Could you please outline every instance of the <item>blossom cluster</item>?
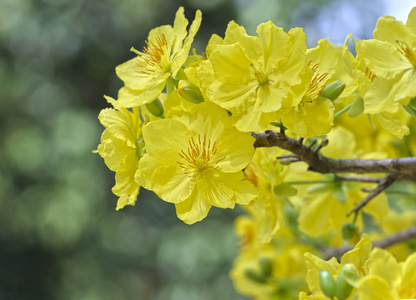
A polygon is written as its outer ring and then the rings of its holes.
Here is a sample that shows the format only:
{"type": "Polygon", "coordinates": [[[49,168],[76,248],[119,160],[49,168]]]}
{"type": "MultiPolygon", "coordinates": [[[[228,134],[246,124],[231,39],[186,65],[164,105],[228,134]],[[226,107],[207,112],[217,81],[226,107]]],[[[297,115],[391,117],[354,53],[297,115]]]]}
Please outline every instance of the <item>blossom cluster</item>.
{"type": "MultiPolygon", "coordinates": [[[[382,192],[360,212],[350,216],[346,215],[366,194],[369,183],[339,181],[331,174],[310,173],[303,162],[281,164],[276,157],[290,153],[279,148],[255,148],[253,133],[284,129],[288,136],[305,139],[306,143],[327,138],[331,143],[320,152],[329,157],[374,159],[416,155],[416,7],[411,11],[406,25],[390,17],[380,17],[374,32],[374,39],[355,41],[349,35],[343,45],[335,46],[325,39],[320,40],[315,48],[307,48],[305,35],[301,27],[286,31],[270,22],[259,24],[256,37],[248,35],[243,27],[231,20],[223,38],[214,34],[201,55],[191,47],[202,20],[201,12],[197,11],[190,27],[181,6],[177,12],[173,26],[165,25],[150,30],[144,50],[131,49],[137,56],[116,67],[116,74],[124,83],[116,99],[105,97],[112,107],[101,111],[98,118],[105,128],[97,150],[110,170],[114,171],[116,183],[112,190],[118,198],[116,209],[135,204],[141,187],[151,190],[163,200],[175,204],[177,217],[189,225],[206,218],[211,207],[234,208],[237,203],[248,213],[236,219],[236,232],[241,238],[240,253],[230,274],[238,291],[255,299],[379,299],[416,298],[416,258],[406,244],[391,249],[397,258],[385,250],[371,249],[370,238],[378,239],[388,234],[416,224],[415,210],[409,209],[405,197],[396,196],[396,205],[382,192]],[[353,250],[345,254],[340,263],[333,259],[327,262],[317,258],[325,248],[357,244],[353,250]],[[380,265],[386,261],[393,271],[387,271],[380,265]],[[356,55],[349,50],[352,40],[356,55]]],[[[416,191],[415,184],[406,183],[403,188],[410,193],[416,191]]]]}

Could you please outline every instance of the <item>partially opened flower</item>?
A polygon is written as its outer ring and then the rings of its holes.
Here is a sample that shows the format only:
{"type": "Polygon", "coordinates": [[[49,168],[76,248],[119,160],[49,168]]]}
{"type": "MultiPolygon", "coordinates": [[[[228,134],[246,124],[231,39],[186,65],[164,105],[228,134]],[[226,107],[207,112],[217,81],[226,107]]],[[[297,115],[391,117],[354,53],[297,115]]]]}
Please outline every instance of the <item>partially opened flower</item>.
{"type": "Polygon", "coordinates": [[[133,50],[138,56],[116,67],[116,72],[119,78],[123,81],[125,85],[122,89],[123,90],[117,101],[112,104],[118,107],[131,107],[140,105],[151,102],[157,98],[163,90],[169,77],[175,76],[179,70],[186,61],[195,35],[199,28],[202,19],[200,10],[196,11],[195,19],[189,29],[189,34],[186,30],[188,22],[184,15],[184,8],[180,7],[177,11],[173,27],[166,25],[155,28],[150,31],[146,45],[142,51],[133,50]]]}
{"type": "Polygon", "coordinates": [[[244,180],[242,169],[248,165],[254,153],[254,140],[249,133],[241,133],[233,127],[226,111],[211,103],[203,103],[196,106],[190,111],[178,111],[168,118],[151,122],[143,127],[143,135],[145,140],[147,152],[140,161],[139,168],[135,178],[138,183],[146,188],[154,191],[161,199],[175,204],[178,217],[186,223],[191,224],[204,219],[213,205],[222,208],[233,208],[236,203],[246,205],[257,196],[257,191],[250,181],[244,180]]]}
{"type": "Polygon", "coordinates": [[[97,147],[98,152],[105,162],[109,169],[115,172],[116,183],[112,190],[114,194],[119,197],[116,209],[118,210],[122,208],[126,205],[134,205],[137,199],[140,186],[135,182],[134,177],[138,167],[138,162],[140,158],[144,153],[143,144],[140,144],[141,127],[142,123],[140,119],[140,111],[137,106],[132,112],[125,108],[116,109],[108,108],[102,110],[99,116],[99,120],[106,128],[101,137],[101,144],[97,147]]]}

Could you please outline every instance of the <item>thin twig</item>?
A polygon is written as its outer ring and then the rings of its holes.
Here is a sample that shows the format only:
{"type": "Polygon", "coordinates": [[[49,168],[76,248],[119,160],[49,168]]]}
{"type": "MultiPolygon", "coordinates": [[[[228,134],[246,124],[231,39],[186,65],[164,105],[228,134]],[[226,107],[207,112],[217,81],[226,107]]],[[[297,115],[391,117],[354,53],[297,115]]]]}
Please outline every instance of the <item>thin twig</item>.
{"type": "Polygon", "coordinates": [[[306,147],[308,150],[312,149],[312,148],[317,142],[317,140],[314,140],[310,143],[312,144],[310,144],[306,147]]]}
{"type": "Polygon", "coordinates": [[[378,183],[384,179],[382,178],[377,177],[351,176],[338,176],[338,175],[334,178],[338,181],[354,181],[363,182],[374,183],[378,183]]]}
{"type": "Polygon", "coordinates": [[[290,155],[285,155],[277,156],[276,159],[280,159],[291,158],[297,158],[297,155],[292,155],[294,154],[290,155]]]}
{"type": "Polygon", "coordinates": [[[356,205],[354,209],[353,209],[347,213],[347,216],[349,216],[353,213],[357,212],[360,210],[374,198],[394,183],[396,179],[396,176],[392,175],[388,175],[386,178],[379,182],[379,183],[376,188],[369,193],[361,202],[356,205]]]}
{"type": "MultiPolygon", "coordinates": [[[[414,226],[395,233],[381,240],[373,242],[373,247],[383,248],[387,248],[396,244],[408,241],[416,238],[416,226],[414,226]]],[[[325,250],[322,255],[325,260],[335,257],[339,261],[342,256],[347,252],[353,249],[353,246],[344,246],[346,247],[334,248],[330,248],[325,250]]]]}

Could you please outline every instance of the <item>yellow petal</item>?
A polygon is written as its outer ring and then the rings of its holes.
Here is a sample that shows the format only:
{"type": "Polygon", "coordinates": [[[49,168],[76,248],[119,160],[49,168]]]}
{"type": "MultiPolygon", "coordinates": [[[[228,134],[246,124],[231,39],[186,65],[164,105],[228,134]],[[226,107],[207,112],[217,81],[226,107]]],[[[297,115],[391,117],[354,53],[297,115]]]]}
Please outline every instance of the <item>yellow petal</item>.
{"type": "Polygon", "coordinates": [[[388,42],[396,47],[396,40],[400,40],[405,42],[411,46],[416,40],[416,35],[410,31],[408,27],[404,25],[401,21],[397,21],[395,18],[388,16],[379,18],[376,27],[374,31],[374,38],[379,40],[388,42]]]}
{"type": "Polygon", "coordinates": [[[259,41],[261,45],[263,53],[263,64],[265,70],[269,70],[275,66],[276,66],[279,61],[284,59],[287,55],[289,47],[289,43],[290,39],[288,35],[284,32],[282,28],[276,26],[270,21],[260,24],[257,28],[257,33],[259,37],[259,41]]]}
{"type": "Polygon", "coordinates": [[[175,205],[178,218],[185,222],[187,224],[192,224],[196,222],[200,221],[206,217],[211,207],[211,205],[206,201],[202,197],[200,193],[195,189],[193,193],[186,200],[176,204],[175,205]]]}
{"type": "Polygon", "coordinates": [[[384,41],[376,40],[361,40],[356,44],[357,55],[363,58],[371,71],[376,75],[388,79],[392,79],[399,74],[405,71],[413,68],[410,62],[402,59],[396,47],[389,43],[384,41]]]}
{"type": "Polygon", "coordinates": [[[357,267],[357,270],[362,274],[364,274],[364,270],[363,267],[365,263],[368,259],[372,250],[372,244],[370,239],[368,235],[367,234],[363,234],[360,241],[358,242],[354,248],[343,255],[341,259],[341,264],[346,264],[350,263],[357,267]]]}
{"type": "Polygon", "coordinates": [[[396,260],[391,253],[386,250],[382,249],[374,249],[371,253],[370,257],[366,263],[366,267],[368,270],[368,274],[372,274],[378,276],[382,278],[392,286],[395,286],[396,281],[400,280],[401,274],[401,269],[398,264],[396,260]]]}
{"type": "Polygon", "coordinates": [[[116,173],[116,183],[112,190],[114,194],[120,197],[117,203],[116,211],[122,208],[126,205],[134,205],[137,199],[139,192],[140,186],[135,182],[134,178],[138,165],[138,161],[135,153],[131,153],[125,157],[121,163],[116,173]]]}
{"type": "Polygon", "coordinates": [[[320,282],[319,275],[320,271],[326,270],[333,275],[336,275],[340,266],[335,257],[327,261],[325,261],[314,255],[310,253],[305,253],[305,258],[308,269],[306,279],[309,289],[312,293],[321,292],[320,282]]]}
{"type": "Polygon", "coordinates": [[[383,278],[373,275],[368,275],[360,281],[358,290],[359,294],[359,300],[397,300],[396,296],[388,282],[386,282],[383,278]]]}

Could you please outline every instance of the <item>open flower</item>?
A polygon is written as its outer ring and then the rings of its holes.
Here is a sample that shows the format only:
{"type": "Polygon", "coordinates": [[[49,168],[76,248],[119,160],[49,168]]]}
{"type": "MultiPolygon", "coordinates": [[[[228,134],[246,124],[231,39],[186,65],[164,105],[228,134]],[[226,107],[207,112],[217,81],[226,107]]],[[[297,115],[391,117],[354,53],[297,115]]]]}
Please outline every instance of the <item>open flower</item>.
{"type": "Polygon", "coordinates": [[[413,8],[409,15],[406,25],[392,17],[383,17],[378,20],[374,35],[375,39],[358,41],[356,49],[358,56],[362,58],[369,69],[375,77],[374,81],[365,96],[364,101],[365,112],[373,114],[383,112],[396,102],[406,105],[410,99],[416,96],[416,28],[415,24],[416,14],[416,8],[413,8]]]}
{"type": "Polygon", "coordinates": [[[242,27],[233,22],[229,22],[223,43],[215,45],[209,58],[210,64],[200,65],[200,72],[201,80],[214,80],[204,91],[207,99],[232,112],[236,127],[241,131],[264,131],[270,122],[276,119],[276,112],[282,105],[283,100],[288,94],[290,87],[301,82],[300,74],[306,65],[305,54],[306,49],[305,36],[302,30],[297,27],[286,33],[270,21],[259,25],[257,29],[258,37],[249,36],[242,27]],[[209,71],[203,71],[205,67],[209,71]],[[214,76],[212,77],[211,66],[214,76]]]}
{"type": "Polygon", "coordinates": [[[156,99],[160,94],[164,88],[167,81],[170,76],[175,76],[187,59],[191,45],[195,35],[199,28],[202,19],[200,10],[198,10],[187,34],[186,28],[189,22],[184,15],[184,8],[180,7],[177,11],[173,27],[166,25],[155,28],[150,31],[146,44],[142,52],[132,49],[138,56],[116,67],[116,72],[119,78],[123,81],[125,85],[119,93],[119,99],[112,104],[118,107],[132,107],[148,103],[156,99]]]}
{"type": "Polygon", "coordinates": [[[211,103],[204,103],[197,105],[190,111],[179,111],[170,118],[154,121],[144,126],[143,133],[147,152],[140,161],[139,168],[135,178],[138,183],[146,188],[154,191],[161,199],[175,204],[178,217],[186,223],[191,224],[204,219],[213,205],[222,208],[233,208],[236,203],[246,205],[257,196],[257,192],[251,182],[244,180],[242,169],[246,167],[254,154],[253,139],[249,133],[241,133],[233,127],[226,111],[211,103]]]}

